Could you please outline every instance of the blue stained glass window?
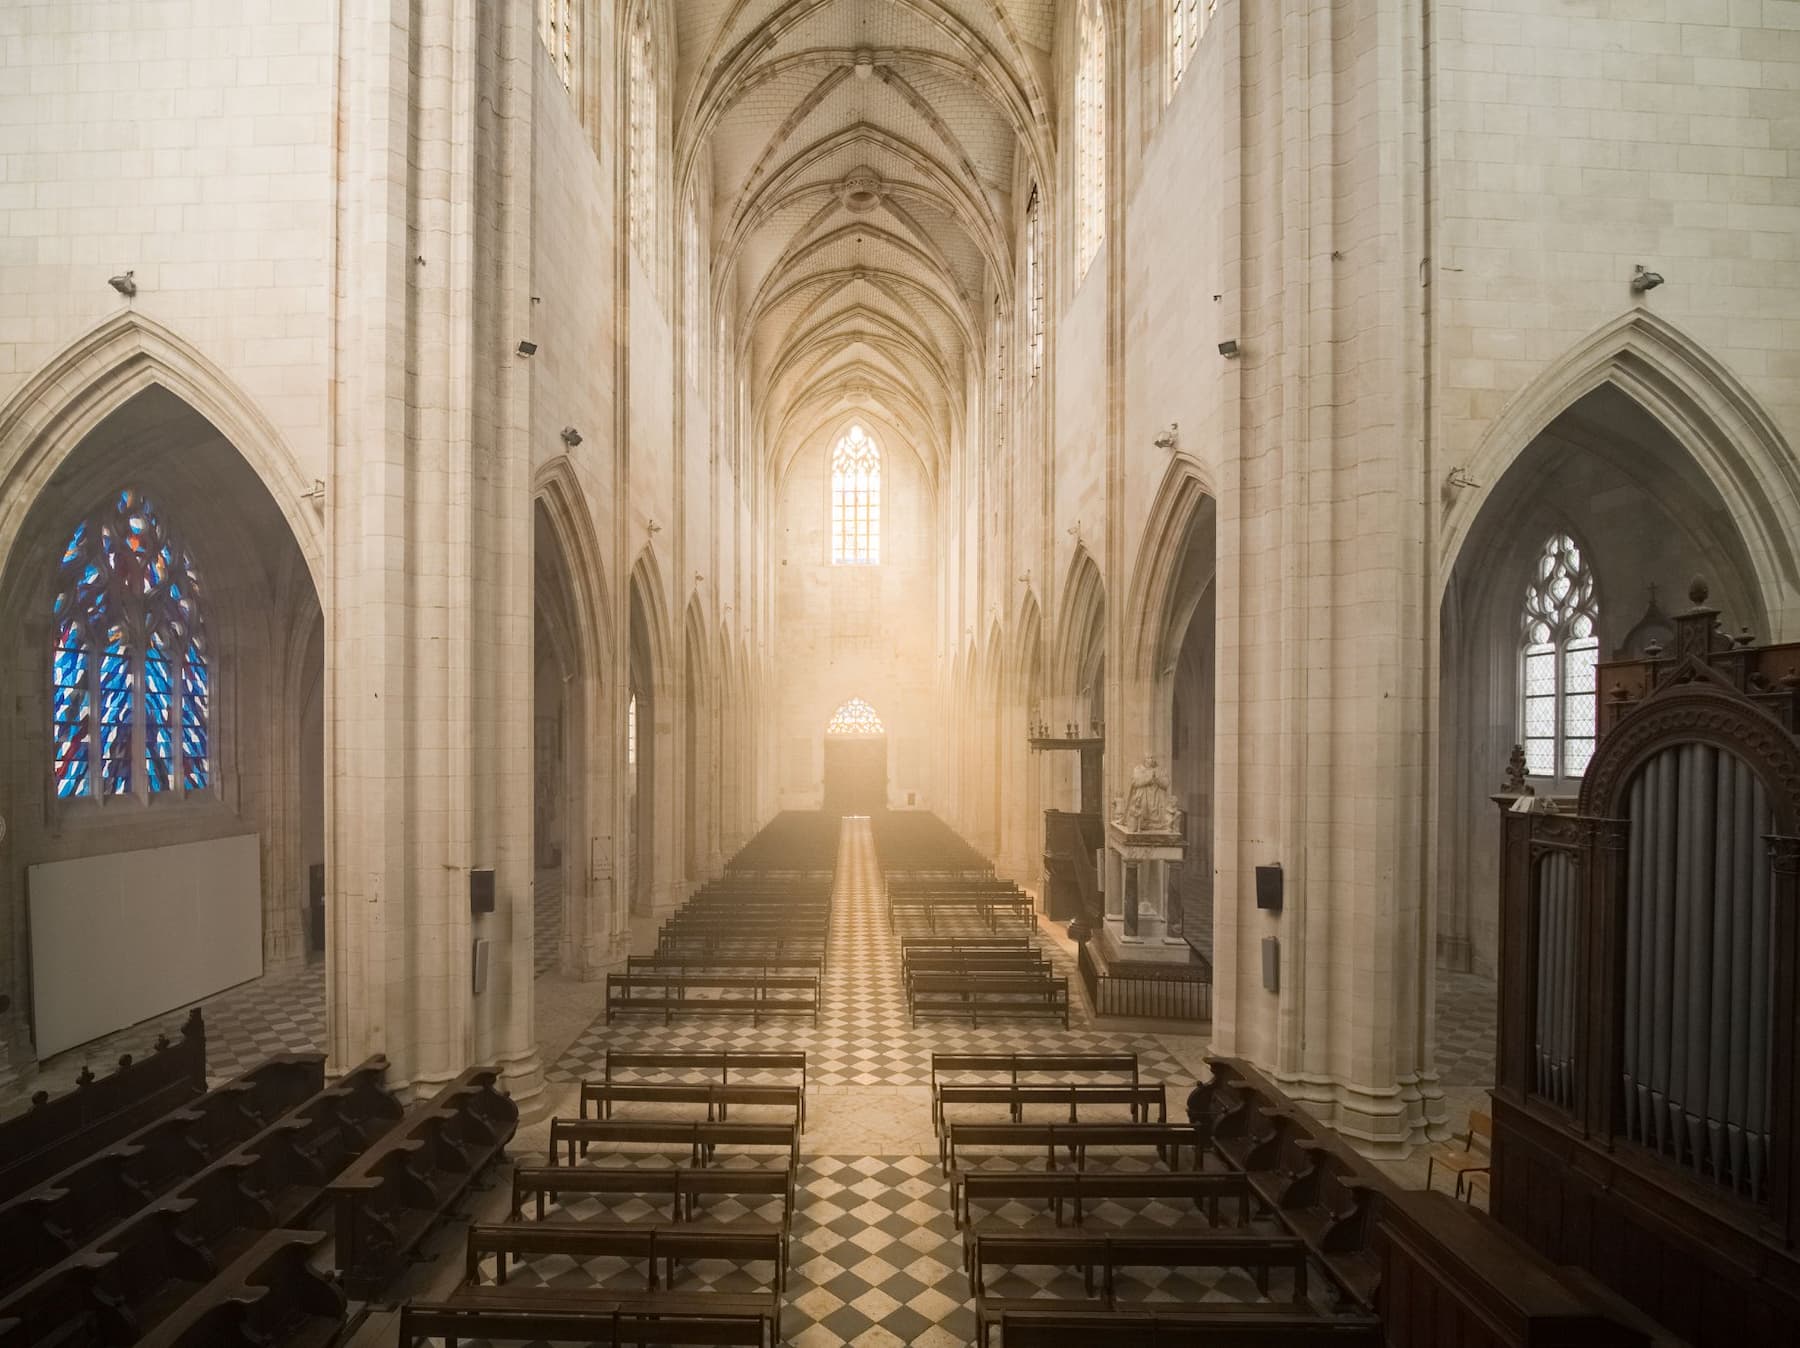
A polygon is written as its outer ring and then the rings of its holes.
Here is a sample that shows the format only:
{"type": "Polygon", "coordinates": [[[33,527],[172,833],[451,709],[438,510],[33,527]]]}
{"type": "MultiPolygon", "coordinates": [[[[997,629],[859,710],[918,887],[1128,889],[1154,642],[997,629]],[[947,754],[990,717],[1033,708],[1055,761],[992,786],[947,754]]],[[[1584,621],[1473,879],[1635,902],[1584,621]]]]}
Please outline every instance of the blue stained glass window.
{"type": "Polygon", "coordinates": [[[205,788],[210,779],[210,682],[200,605],[201,586],[190,556],[164,526],[150,501],[136,488],[124,488],[74,527],[61,558],[58,590],[52,608],[58,637],[52,659],[53,785],[58,798],[140,795],[205,788]]]}

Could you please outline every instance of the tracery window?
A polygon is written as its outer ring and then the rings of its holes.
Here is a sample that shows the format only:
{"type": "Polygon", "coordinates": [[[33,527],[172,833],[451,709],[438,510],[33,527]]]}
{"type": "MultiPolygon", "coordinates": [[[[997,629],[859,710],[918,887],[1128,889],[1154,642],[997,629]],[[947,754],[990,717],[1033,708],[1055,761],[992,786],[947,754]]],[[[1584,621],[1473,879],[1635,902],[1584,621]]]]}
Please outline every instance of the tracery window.
{"type": "Polygon", "coordinates": [[[166,528],[149,500],[135,488],[119,491],[74,528],[61,558],[53,616],[55,628],[51,662],[52,784],[58,799],[135,796],[203,790],[210,780],[210,674],[200,602],[201,587],[189,554],[166,528]]]}
{"type": "Polygon", "coordinates": [[[880,562],[881,460],[879,446],[860,424],[853,424],[837,442],[831,459],[831,540],[833,565],[874,565],[880,562]]]}
{"type": "Polygon", "coordinates": [[[635,768],[638,758],[638,698],[633,692],[628,698],[627,709],[626,746],[626,762],[628,768],[635,768]]]}
{"type": "Polygon", "coordinates": [[[1034,183],[1029,195],[1026,210],[1026,290],[1028,298],[1030,375],[1034,380],[1040,372],[1044,330],[1044,303],[1042,265],[1042,212],[1038,189],[1034,183]]]}
{"type": "Polygon", "coordinates": [[[1539,777],[1574,779],[1582,776],[1595,747],[1598,604],[1593,575],[1579,546],[1569,534],[1551,534],[1540,554],[1527,588],[1522,615],[1521,681],[1521,735],[1528,774],[1539,777]]]}
{"type": "Polygon", "coordinates": [[[1105,132],[1105,97],[1106,35],[1099,0],[1086,0],[1080,11],[1079,51],[1077,72],[1076,185],[1077,278],[1083,277],[1103,241],[1106,185],[1105,132]]]}
{"type": "Polygon", "coordinates": [[[628,91],[629,107],[627,181],[628,229],[632,243],[647,267],[651,263],[656,213],[656,183],[658,147],[658,108],[651,19],[648,3],[640,3],[633,12],[628,37],[628,91]]]}
{"type": "Polygon", "coordinates": [[[885,727],[875,710],[863,699],[853,697],[840,706],[830,719],[826,731],[828,737],[868,737],[885,735],[885,727]]]}
{"type": "Polygon", "coordinates": [[[995,444],[997,451],[1004,451],[1006,426],[1005,369],[1006,354],[1005,335],[1005,314],[996,298],[994,313],[994,354],[993,358],[994,376],[995,444]]]}
{"type": "Polygon", "coordinates": [[[700,237],[697,211],[691,199],[685,209],[683,222],[685,262],[685,306],[687,335],[687,361],[690,377],[698,381],[705,325],[701,318],[703,260],[700,255],[700,237]]]}
{"type": "Polygon", "coordinates": [[[1169,10],[1168,45],[1169,92],[1172,96],[1191,62],[1194,48],[1217,10],[1218,0],[1166,0],[1169,10]]]}
{"type": "Polygon", "coordinates": [[[571,84],[573,61],[572,10],[574,0],[538,0],[539,34],[565,87],[571,84]]]}

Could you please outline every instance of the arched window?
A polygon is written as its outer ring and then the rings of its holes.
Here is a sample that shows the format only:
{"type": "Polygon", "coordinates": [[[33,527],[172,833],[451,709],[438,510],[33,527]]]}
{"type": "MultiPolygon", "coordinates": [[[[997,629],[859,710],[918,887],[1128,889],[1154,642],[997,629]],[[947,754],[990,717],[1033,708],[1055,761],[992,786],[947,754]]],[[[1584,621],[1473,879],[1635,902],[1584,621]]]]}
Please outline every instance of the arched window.
{"type": "Polygon", "coordinates": [[[685,255],[684,294],[685,321],[687,328],[687,361],[689,378],[699,384],[700,378],[699,368],[706,325],[701,316],[702,304],[702,277],[704,268],[697,209],[691,198],[685,209],[683,223],[683,247],[685,255]]]}
{"type": "Polygon", "coordinates": [[[860,424],[853,424],[835,445],[831,462],[831,532],[833,565],[874,565],[880,562],[881,460],[879,446],[860,424]]]}
{"type": "Polygon", "coordinates": [[[1038,188],[1034,183],[1028,197],[1026,212],[1026,291],[1028,299],[1030,378],[1035,379],[1040,372],[1044,330],[1044,308],[1041,221],[1042,214],[1038,188]]]}
{"type": "Polygon", "coordinates": [[[996,452],[1003,452],[1006,438],[1006,395],[1005,372],[1006,349],[1005,336],[1005,314],[996,296],[994,311],[993,366],[994,408],[995,425],[994,440],[996,452]]]}
{"type": "Polygon", "coordinates": [[[885,735],[885,727],[874,709],[865,701],[859,698],[851,698],[839,707],[828,723],[826,734],[831,737],[870,737],[885,735]]]}
{"type": "Polygon", "coordinates": [[[210,675],[200,603],[201,589],[190,555],[163,525],[151,503],[136,489],[123,489],[75,526],[62,556],[53,613],[52,692],[53,788],[61,800],[204,790],[210,778],[209,741],[210,675]]]}
{"type": "Polygon", "coordinates": [[[1546,540],[1527,588],[1522,616],[1521,679],[1521,735],[1529,775],[1573,780],[1582,776],[1595,747],[1598,603],[1592,572],[1572,536],[1558,532],[1546,540]]]}
{"type": "Polygon", "coordinates": [[[553,65],[566,88],[571,84],[573,61],[572,11],[574,0],[538,0],[539,34],[551,57],[553,65]]]}
{"type": "Polygon", "coordinates": [[[628,36],[628,88],[629,110],[627,169],[628,230],[633,245],[647,269],[655,258],[653,245],[656,214],[656,184],[658,149],[658,106],[652,22],[648,3],[639,3],[633,11],[628,36]]]}
{"type": "Polygon", "coordinates": [[[1169,92],[1172,96],[1191,62],[1193,50],[1217,8],[1218,0],[1165,0],[1169,13],[1168,46],[1169,92]]]}
{"type": "Polygon", "coordinates": [[[1079,17],[1079,45],[1077,75],[1076,178],[1077,278],[1084,277],[1103,240],[1106,184],[1105,131],[1106,34],[1099,0],[1084,0],[1079,17]]]}
{"type": "Polygon", "coordinates": [[[638,698],[633,692],[628,698],[627,709],[626,748],[626,762],[628,768],[635,768],[638,760],[638,698]]]}

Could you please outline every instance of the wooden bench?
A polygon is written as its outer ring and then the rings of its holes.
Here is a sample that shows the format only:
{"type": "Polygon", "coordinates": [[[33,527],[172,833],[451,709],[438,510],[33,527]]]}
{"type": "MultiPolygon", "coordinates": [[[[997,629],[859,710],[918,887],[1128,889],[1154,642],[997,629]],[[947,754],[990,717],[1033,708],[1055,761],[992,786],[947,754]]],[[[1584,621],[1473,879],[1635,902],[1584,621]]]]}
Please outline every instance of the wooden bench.
{"type": "Polygon", "coordinates": [[[460,1340],[582,1343],[607,1348],[650,1348],[654,1345],[720,1345],[762,1348],[768,1335],[768,1322],[760,1316],[726,1314],[680,1315],[661,1310],[624,1309],[629,1303],[620,1299],[604,1300],[586,1311],[558,1290],[528,1302],[515,1294],[507,1296],[500,1305],[488,1306],[466,1302],[409,1302],[401,1306],[399,1348],[413,1348],[430,1339],[443,1339],[447,1348],[456,1348],[460,1340]]]}
{"type": "Polygon", "coordinates": [[[968,1014],[971,1028],[978,1028],[981,1011],[986,1010],[991,1015],[1047,1015],[1060,1020],[1065,1030],[1069,1024],[1069,996],[1066,976],[1035,976],[919,974],[910,980],[907,987],[910,1021],[915,1024],[919,1016],[929,1014],[968,1014]]]}
{"type": "Polygon", "coordinates": [[[764,958],[729,955],[693,956],[652,954],[628,956],[626,972],[672,971],[735,970],[797,972],[823,979],[824,962],[815,956],[790,956],[783,958],[764,958]]]}
{"type": "Polygon", "coordinates": [[[315,1272],[308,1264],[318,1246],[328,1238],[324,1232],[277,1229],[260,1233],[256,1242],[138,1342],[141,1348],[200,1348],[204,1345],[282,1344],[286,1348],[322,1348],[335,1342],[344,1325],[345,1299],[331,1280],[315,1272]]]}
{"type": "Polygon", "coordinates": [[[388,1132],[327,1187],[336,1211],[336,1257],[345,1289],[354,1297],[368,1300],[401,1272],[425,1236],[484,1169],[501,1157],[517,1126],[518,1108],[497,1089],[498,1068],[470,1068],[388,1132]]]}
{"type": "Polygon", "coordinates": [[[1072,1211],[1072,1224],[1078,1227],[1083,1223],[1086,1205],[1098,1201],[1128,1199],[1143,1200],[1167,1199],[1206,1204],[1210,1225],[1219,1227],[1221,1200],[1238,1203],[1237,1227],[1247,1227],[1251,1218],[1253,1191],[1246,1176],[1232,1172],[1167,1172],[1143,1174],[1055,1171],[1004,1173],[969,1172],[963,1176],[957,1220],[965,1228],[981,1229],[973,1213],[975,1204],[1041,1200],[1051,1209],[1056,1226],[1064,1225],[1066,1211],[1072,1211]]]}
{"type": "Polygon", "coordinates": [[[649,1145],[687,1149],[692,1167],[704,1167],[718,1147],[771,1146],[786,1149],[789,1171],[797,1170],[799,1163],[799,1130],[788,1124],[646,1120],[611,1120],[552,1118],[548,1151],[550,1165],[557,1165],[560,1152],[567,1150],[567,1165],[574,1167],[592,1146],[649,1145]]]}
{"type": "Polygon", "coordinates": [[[84,1066],[71,1091],[53,1098],[46,1092],[35,1093],[27,1110],[0,1123],[0,1199],[10,1198],[46,1181],[159,1117],[206,1093],[206,1045],[204,1024],[199,1008],[192,1009],[175,1041],[159,1035],[148,1056],[121,1055],[116,1070],[101,1078],[84,1066]]]}
{"type": "Polygon", "coordinates": [[[618,1310],[644,1315],[668,1314],[699,1318],[755,1319],[768,1327],[770,1344],[780,1342],[780,1289],[784,1284],[784,1252],[779,1232],[652,1225],[609,1226],[587,1223],[526,1223],[471,1226],[466,1241],[465,1283],[447,1299],[453,1305],[501,1309],[508,1307],[581,1309],[589,1312],[618,1310]],[[602,1290],[531,1287],[506,1282],[511,1263],[548,1256],[563,1256],[579,1262],[610,1257],[644,1269],[645,1286],[643,1295],[602,1290]],[[678,1265],[706,1258],[745,1263],[767,1262],[775,1267],[775,1292],[683,1294],[672,1290],[678,1265]],[[482,1272],[490,1259],[494,1266],[494,1282],[484,1285],[482,1272]]]}
{"type": "Polygon", "coordinates": [[[706,1106],[706,1121],[728,1121],[731,1105],[791,1109],[794,1126],[802,1126],[804,1113],[804,1093],[801,1087],[753,1084],[610,1083],[589,1081],[582,1084],[578,1098],[579,1118],[588,1118],[590,1104],[595,1106],[596,1117],[610,1119],[614,1104],[637,1103],[706,1106]]]}
{"type": "Polygon", "coordinates": [[[1066,1084],[1073,1078],[1116,1077],[1136,1086],[1140,1080],[1137,1054],[1099,1054],[1063,1053],[1035,1054],[952,1053],[933,1052],[930,1064],[930,1081],[935,1098],[942,1077],[976,1075],[985,1084],[998,1081],[1017,1086],[1023,1077],[1055,1078],[1057,1084],[1066,1084]]]}
{"type": "Polygon", "coordinates": [[[1182,1149],[1192,1149],[1195,1171],[1202,1170],[1210,1139],[1190,1125],[1149,1123],[1127,1124],[1089,1123],[1068,1124],[1004,1123],[948,1123],[945,1128],[944,1167],[951,1183],[951,1207],[957,1211],[960,1185],[967,1172],[958,1161],[958,1148],[1027,1148],[1044,1156],[1046,1171],[1056,1171],[1059,1152],[1067,1152],[1072,1170],[1085,1171],[1090,1149],[1151,1147],[1171,1171],[1179,1171],[1182,1149]]]}
{"type": "Polygon", "coordinates": [[[938,1088],[935,1097],[934,1122],[939,1122],[940,1161],[943,1157],[943,1122],[947,1121],[946,1108],[953,1105],[1005,1105],[1009,1121],[1024,1122],[1023,1111],[1027,1106],[1067,1108],[1067,1123],[1079,1123],[1081,1107],[1124,1106],[1132,1123],[1167,1123],[1166,1088],[1161,1082],[1133,1086],[1093,1083],[1002,1085],[945,1085],[938,1088]]]}
{"type": "MultiPolygon", "coordinates": [[[[1118,1299],[1116,1273],[1121,1268],[1150,1265],[1160,1268],[1242,1268],[1248,1271],[1266,1297],[1274,1271],[1290,1273],[1292,1294],[1288,1302],[1244,1303],[1311,1312],[1306,1293],[1309,1252],[1304,1242],[1292,1237],[1223,1233],[1168,1232],[1109,1235],[1057,1232],[973,1235],[968,1256],[976,1306],[978,1348],[987,1348],[990,1330],[1006,1313],[1076,1310],[1103,1314],[1132,1305],[1118,1299]],[[1083,1269],[1087,1295],[1047,1305],[1045,1299],[1000,1297],[987,1292],[987,1269],[1022,1265],[1083,1269]]],[[[1242,1314],[1259,1315],[1270,1312],[1245,1310],[1242,1314]]]]}
{"type": "Polygon", "coordinates": [[[704,1199],[726,1197],[751,1200],[746,1206],[771,1198],[782,1199],[782,1214],[779,1224],[785,1238],[790,1229],[795,1201],[795,1173],[734,1168],[706,1169],[652,1169],[633,1167],[606,1168],[581,1166],[516,1166],[513,1173],[510,1220],[522,1220],[526,1201],[535,1199],[536,1220],[545,1221],[549,1201],[560,1205],[563,1194],[576,1194],[601,1199],[621,1195],[666,1200],[668,1222],[697,1221],[704,1199]]]}
{"type": "Polygon", "coordinates": [[[1209,1302],[1204,1307],[1111,1309],[1103,1312],[1021,1309],[1003,1311],[998,1319],[1004,1348],[1257,1348],[1383,1348],[1385,1340],[1379,1321],[1366,1315],[1342,1315],[1308,1311],[1285,1303],[1236,1305],[1209,1302]]]}
{"type": "Polygon", "coordinates": [[[805,1092],[807,1081],[806,1053],[802,1052],[748,1052],[734,1051],[664,1052],[620,1051],[608,1049],[602,1060],[602,1084],[608,1084],[630,1075],[636,1079],[642,1074],[697,1073],[716,1078],[719,1084],[731,1084],[734,1071],[741,1081],[745,1073],[797,1075],[802,1094],[799,1127],[805,1128],[805,1092]]]}
{"type": "Polygon", "coordinates": [[[896,926],[899,918],[906,913],[924,913],[929,930],[935,931],[938,913],[946,911],[972,911],[980,917],[990,931],[998,930],[998,917],[1003,913],[1027,925],[1035,925],[1035,906],[1030,896],[1021,894],[1014,897],[995,894],[933,894],[888,896],[889,927],[896,926]]]}
{"type": "Polygon", "coordinates": [[[614,1014],[641,1011],[661,1012],[666,1026],[677,1012],[697,1014],[751,1014],[755,1026],[763,1014],[809,1014],[817,1027],[819,1010],[819,980],[816,976],[703,972],[679,972],[662,970],[606,974],[605,1021],[610,1024],[614,1014]],[[689,992],[720,994],[715,996],[688,997],[689,992]]]}

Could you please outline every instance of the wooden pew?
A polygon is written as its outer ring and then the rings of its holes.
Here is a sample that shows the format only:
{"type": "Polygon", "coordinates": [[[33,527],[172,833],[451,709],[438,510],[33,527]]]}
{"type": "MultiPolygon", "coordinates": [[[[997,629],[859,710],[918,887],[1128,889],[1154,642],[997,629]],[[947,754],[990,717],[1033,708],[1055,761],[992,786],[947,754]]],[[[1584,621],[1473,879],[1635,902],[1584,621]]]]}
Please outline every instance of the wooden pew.
{"type": "Polygon", "coordinates": [[[938,913],[949,911],[970,911],[980,917],[990,931],[998,930],[998,918],[1003,913],[1029,926],[1035,924],[1035,907],[1029,895],[1019,894],[1015,896],[987,893],[931,893],[908,895],[890,895],[888,899],[889,928],[895,927],[900,917],[909,913],[924,913],[930,931],[935,932],[938,913]]]}
{"type": "Polygon", "coordinates": [[[968,1014],[972,1028],[978,1027],[980,1012],[985,1009],[992,1015],[1047,1015],[1059,1019],[1066,1030],[1069,1024],[1069,996],[1066,976],[1035,976],[920,974],[910,979],[907,988],[910,1020],[915,1024],[920,1014],[968,1014]]]}
{"type": "Polygon", "coordinates": [[[280,1344],[287,1348],[322,1348],[335,1342],[344,1325],[345,1299],[333,1282],[313,1271],[308,1262],[327,1235],[320,1231],[277,1230],[264,1232],[249,1249],[140,1340],[140,1348],[205,1348],[259,1344],[280,1344]]]}
{"type": "Polygon", "coordinates": [[[1019,1309],[1003,1312],[999,1318],[1004,1348],[1384,1348],[1380,1322],[1369,1316],[1327,1314],[1302,1310],[1285,1303],[1236,1305],[1207,1303],[1203,1308],[1162,1307],[1089,1313],[1075,1311],[1019,1309]]]}
{"type": "Polygon", "coordinates": [[[1122,1305],[1117,1296],[1116,1272],[1119,1268],[1152,1264],[1160,1268],[1243,1268],[1250,1272],[1266,1296],[1273,1272],[1284,1271],[1290,1274],[1292,1293],[1289,1303],[1265,1303],[1310,1310],[1306,1295],[1308,1250],[1303,1241],[1289,1237],[1223,1233],[1150,1233],[1114,1236],[1049,1232],[1025,1234],[975,1235],[969,1256],[976,1306],[978,1348],[987,1348],[989,1332],[1008,1312],[1079,1311],[1107,1315],[1122,1305]],[[1044,1298],[1014,1298],[995,1296],[987,1291],[988,1269],[1023,1265],[1083,1269],[1087,1295],[1047,1304],[1044,1298]]]}
{"type": "Polygon", "coordinates": [[[729,970],[760,971],[808,974],[823,979],[824,969],[823,961],[813,956],[791,956],[784,958],[761,958],[719,954],[710,956],[652,955],[631,955],[627,960],[627,972],[729,970]]]}
{"type": "Polygon", "coordinates": [[[444,1302],[408,1302],[401,1307],[399,1348],[413,1348],[430,1339],[442,1339],[452,1348],[462,1339],[578,1343],[607,1348],[650,1348],[654,1345],[718,1345],[762,1348],[767,1334],[767,1322],[759,1316],[710,1314],[703,1317],[623,1309],[619,1300],[603,1301],[590,1310],[583,1310],[561,1292],[545,1293],[538,1304],[528,1305],[518,1298],[509,1298],[507,1304],[492,1307],[444,1302]]]}
{"type": "Polygon", "coordinates": [[[0,1199],[8,1199],[46,1180],[206,1092],[206,1046],[204,1021],[198,1008],[192,1009],[175,1042],[159,1035],[151,1052],[146,1056],[122,1055],[114,1072],[98,1078],[85,1066],[71,1091],[54,1098],[41,1091],[33,1095],[29,1110],[0,1123],[0,1199]]]}
{"type": "Polygon", "coordinates": [[[633,1167],[607,1168],[580,1166],[516,1166],[513,1173],[510,1220],[522,1220],[526,1202],[535,1199],[536,1220],[546,1220],[547,1206],[551,1200],[561,1205],[562,1196],[571,1193],[603,1199],[621,1194],[667,1201],[667,1223],[701,1220],[702,1200],[725,1196],[751,1200],[746,1207],[768,1198],[782,1199],[782,1215],[779,1225],[786,1243],[795,1204],[795,1177],[793,1172],[737,1169],[652,1169],[633,1167]]]}
{"type": "Polygon", "coordinates": [[[0,1292],[15,1288],[187,1181],[225,1153],[322,1087],[323,1054],[280,1055],[153,1121],[88,1160],[71,1167],[0,1206],[0,1292]]]}
{"type": "Polygon", "coordinates": [[[805,1127],[804,1103],[807,1080],[806,1054],[802,1052],[771,1053],[730,1051],[664,1052],[617,1051],[608,1049],[603,1059],[602,1082],[607,1085],[617,1080],[640,1078],[642,1074],[699,1073],[717,1077],[719,1084],[731,1084],[734,1070],[741,1082],[745,1073],[764,1075],[772,1073],[797,1075],[802,1104],[799,1126],[805,1127]]]}
{"type": "MultiPolygon", "coordinates": [[[[1072,1211],[1072,1225],[1082,1226],[1086,1204],[1108,1200],[1131,1199],[1164,1199],[1207,1204],[1209,1224],[1220,1226],[1221,1200],[1238,1203],[1238,1227],[1249,1226],[1254,1192],[1245,1175],[1229,1172],[1163,1172],[1146,1174],[1054,1171],[1050,1172],[969,1172],[963,1176],[957,1219],[965,1229],[981,1229],[973,1210],[976,1203],[1001,1203],[1009,1201],[1043,1201],[1051,1209],[1056,1226],[1064,1225],[1065,1211],[1072,1211]]],[[[1018,1227],[994,1228],[998,1234],[1018,1227]]]]}
{"type": "Polygon", "coordinates": [[[717,1147],[770,1146],[786,1148],[789,1171],[797,1170],[799,1163],[799,1129],[787,1124],[650,1120],[607,1120],[552,1118],[550,1131],[549,1164],[557,1165],[559,1154],[566,1148],[568,1165],[574,1167],[591,1146],[650,1145],[687,1149],[691,1166],[698,1168],[707,1164],[717,1147]]]}
{"type": "Polygon", "coordinates": [[[666,1026],[677,1012],[697,1014],[751,1014],[755,1026],[763,1014],[809,1014],[817,1027],[819,1011],[819,981],[817,976],[659,970],[607,974],[605,985],[605,1021],[610,1024],[615,1014],[639,1011],[661,1012],[666,1026]],[[715,996],[689,997],[689,992],[720,994],[715,996]]]}
{"type": "Polygon", "coordinates": [[[791,1109],[794,1126],[801,1126],[804,1112],[804,1093],[801,1087],[753,1084],[614,1083],[588,1081],[582,1083],[578,1099],[580,1119],[589,1117],[589,1105],[595,1106],[595,1117],[611,1119],[614,1104],[638,1103],[706,1106],[706,1121],[728,1121],[731,1105],[791,1109]]]}
{"type": "MultiPolygon", "coordinates": [[[[1008,1120],[1022,1123],[1025,1106],[1066,1108],[1069,1123],[1079,1123],[1081,1107],[1125,1106],[1131,1122],[1168,1122],[1165,1083],[1157,1082],[1133,1086],[1091,1083],[1004,1085],[946,1085],[939,1087],[935,1098],[934,1121],[946,1119],[945,1108],[955,1105],[1004,1105],[1008,1120]]],[[[943,1132],[940,1126],[940,1161],[943,1157],[943,1132]]]]}
{"type": "Polygon", "coordinates": [[[466,1244],[465,1283],[449,1297],[450,1304],[488,1308],[555,1308],[558,1303],[590,1311],[611,1309],[692,1317],[754,1318],[768,1326],[771,1343],[780,1342],[780,1290],[784,1283],[784,1250],[779,1232],[648,1225],[608,1226],[589,1223],[530,1223],[470,1226],[466,1244]],[[580,1262],[607,1257],[642,1267],[646,1285],[642,1295],[605,1290],[523,1287],[506,1282],[510,1264],[558,1254],[580,1262]],[[673,1290],[677,1265],[703,1259],[719,1259],[742,1263],[769,1262],[775,1269],[775,1291],[753,1293],[682,1293],[673,1290]],[[491,1259],[495,1270],[493,1283],[483,1284],[484,1270],[491,1259]]]}
{"type": "Polygon", "coordinates": [[[933,1052],[931,1060],[930,1080],[935,1095],[942,1076],[975,1074],[985,1083],[997,1081],[1019,1085],[1023,1076],[1052,1077],[1062,1082],[1103,1075],[1127,1079],[1134,1086],[1140,1081],[1137,1054],[1086,1054],[1074,1053],[1027,1054],[949,1053],[933,1052]]]}
{"type": "Polygon", "coordinates": [[[470,1068],[382,1137],[327,1187],[336,1213],[336,1256],[346,1292],[362,1300],[373,1296],[403,1269],[424,1237],[482,1171],[500,1157],[517,1127],[518,1108],[497,1089],[498,1068],[470,1068]]]}
{"type": "Polygon", "coordinates": [[[1151,1147],[1172,1171],[1179,1171],[1182,1149],[1192,1149],[1195,1171],[1202,1170],[1209,1141],[1203,1131],[1186,1124],[1105,1124],[967,1123],[949,1122],[945,1128],[944,1167],[951,1183],[951,1207],[957,1210],[960,1184],[968,1172],[958,1163],[958,1148],[985,1147],[1026,1148],[1043,1153],[1046,1171],[1056,1171],[1058,1152],[1067,1151],[1072,1169],[1085,1171],[1089,1148],[1151,1147]]]}

